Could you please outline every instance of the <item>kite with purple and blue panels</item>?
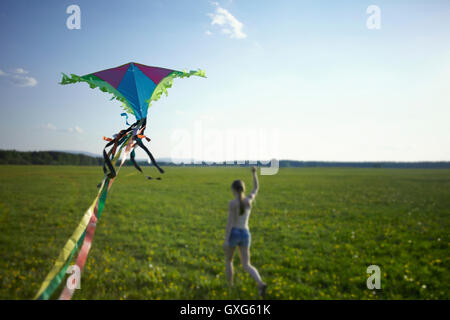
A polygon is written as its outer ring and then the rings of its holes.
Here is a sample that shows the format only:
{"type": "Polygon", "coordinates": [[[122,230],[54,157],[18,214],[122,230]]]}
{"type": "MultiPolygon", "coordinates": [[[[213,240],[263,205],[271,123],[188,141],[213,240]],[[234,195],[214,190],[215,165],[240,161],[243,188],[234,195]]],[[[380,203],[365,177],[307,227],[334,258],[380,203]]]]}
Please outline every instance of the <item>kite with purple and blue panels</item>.
{"type": "Polygon", "coordinates": [[[104,92],[108,92],[114,95],[112,99],[116,99],[123,102],[125,111],[134,115],[137,121],[146,117],[148,108],[151,104],[151,102],[159,99],[162,93],[167,94],[167,89],[171,87],[174,78],[181,78],[193,76],[198,76],[205,77],[205,72],[201,70],[186,72],[188,71],[179,71],[163,68],[143,65],[138,63],[131,62],[121,66],[96,72],[82,76],[78,76],[74,74],[68,76],[63,73],[63,78],[60,84],[67,84],[79,82],[87,82],[91,88],[98,88],[104,92]]]}

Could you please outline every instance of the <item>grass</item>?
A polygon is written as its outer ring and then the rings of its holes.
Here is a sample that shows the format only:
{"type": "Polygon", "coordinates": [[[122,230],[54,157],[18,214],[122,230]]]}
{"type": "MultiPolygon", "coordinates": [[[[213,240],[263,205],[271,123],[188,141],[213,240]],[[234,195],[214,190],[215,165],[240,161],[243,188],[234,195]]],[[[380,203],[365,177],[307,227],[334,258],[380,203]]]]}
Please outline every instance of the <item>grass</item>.
{"type": "MultiPolygon", "coordinates": [[[[322,168],[296,169],[282,168],[276,176],[260,176],[261,189],[250,219],[252,238],[252,262],[269,285],[267,295],[271,299],[449,299],[450,170],[362,169],[329,169],[322,168]],[[381,268],[381,290],[368,290],[366,268],[373,263],[381,268]]],[[[81,289],[76,291],[73,299],[257,299],[256,283],[242,270],[237,255],[235,261],[236,280],[234,288],[228,288],[225,279],[222,246],[227,215],[227,203],[231,198],[230,183],[240,177],[251,187],[250,169],[244,168],[180,168],[168,167],[162,181],[149,181],[132,168],[123,168],[110,191],[81,280],[81,289]]],[[[0,299],[32,299],[64,244],[97,193],[96,185],[102,178],[101,167],[31,166],[0,166],[0,299]]]]}

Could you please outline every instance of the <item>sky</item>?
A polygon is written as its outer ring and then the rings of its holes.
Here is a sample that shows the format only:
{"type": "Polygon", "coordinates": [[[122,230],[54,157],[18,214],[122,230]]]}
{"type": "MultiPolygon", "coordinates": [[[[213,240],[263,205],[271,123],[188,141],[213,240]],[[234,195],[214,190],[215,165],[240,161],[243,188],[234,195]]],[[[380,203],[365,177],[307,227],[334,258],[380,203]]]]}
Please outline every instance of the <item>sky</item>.
{"type": "Polygon", "coordinates": [[[383,0],[279,1],[226,0],[216,2],[205,0],[187,1],[75,1],[42,1],[2,0],[0,4],[0,149],[33,150],[74,150],[101,154],[104,145],[103,136],[111,136],[126,126],[119,101],[110,101],[110,96],[83,83],[61,86],[61,72],[82,75],[132,62],[180,70],[205,70],[207,78],[176,79],[167,96],[152,104],[149,110],[146,134],[151,138],[150,149],[157,158],[191,158],[215,161],[239,159],[246,160],[286,159],[334,161],[450,161],[450,1],[383,0]],[[80,7],[80,29],[68,29],[67,21],[71,14],[65,11],[71,4],[80,7]],[[377,6],[380,14],[374,18],[374,11],[366,11],[371,4],[377,6]],[[378,18],[379,28],[369,28],[368,23],[378,18]]]}

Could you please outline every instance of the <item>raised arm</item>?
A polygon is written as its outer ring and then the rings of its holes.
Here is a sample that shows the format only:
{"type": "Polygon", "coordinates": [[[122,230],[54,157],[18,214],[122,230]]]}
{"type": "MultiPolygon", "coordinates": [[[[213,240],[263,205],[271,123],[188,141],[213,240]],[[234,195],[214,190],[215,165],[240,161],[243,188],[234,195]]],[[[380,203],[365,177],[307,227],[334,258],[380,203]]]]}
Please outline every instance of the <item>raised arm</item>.
{"type": "Polygon", "coordinates": [[[257,175],[256,171],[256,167],[252,167],[253,183],[253,189],[252,191],[247,198],[248,198],[249,202],[251,203],[255,198],[259,189],[259,184],[257,175]]]}

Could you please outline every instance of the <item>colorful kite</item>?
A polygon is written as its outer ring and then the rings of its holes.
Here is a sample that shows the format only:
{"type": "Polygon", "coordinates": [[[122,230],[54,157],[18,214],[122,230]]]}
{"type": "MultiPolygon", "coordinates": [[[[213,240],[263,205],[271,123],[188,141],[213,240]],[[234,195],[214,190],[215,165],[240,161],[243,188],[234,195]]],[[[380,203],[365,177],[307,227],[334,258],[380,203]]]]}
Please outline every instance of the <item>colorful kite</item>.
{"type": "Polygon", "coordinates": [[[65,277],[67,271],[71,270],[72,275],[68,277],[66,285],[58,298],[66,300],[71,298],[79,282],[92,242],[96,225],[101,215],[106,200],[107,194],[118,172],[129,155],[132,162],[139,171],[143,172],[135,160],[135,148],[140,147],[146,152],[154,166],[158,169],[160,173],[164,173],[163,169],[159,167],[151,153],[143,143],[142,139],[151,140],[144,135],[146,124],[147,111],[152,102],[158,100],[164,92],[167,96],[167,89],[172,87],[173,79],[194,76],[206,77],[202,70],[188,72],[148,66],[131,62],[118,67],[95,72],[81,77],[73,74],[69,76],[63,73],[62,85],[80,82],[87,82],[91,88],[98,88],[104,92],[113,94],[112,98],[121,101],[126,112],[120,115],[125,116],[128,125],[128,114],[133,114],[137,121],[126,129],[122,130],[112,138],[102,137],[108,142],[103,151],[104,162],[103,166],[104,176],[97,196],[86,212],[72,235],[66,243],[53,267],[45,279],[34,299],[49,299],[65,277]],[[74,266],[68,266],[77,252],[79,252],[74,266]],[[123,153],[119,166],[116,170],[115,165],[123,153]]]}

